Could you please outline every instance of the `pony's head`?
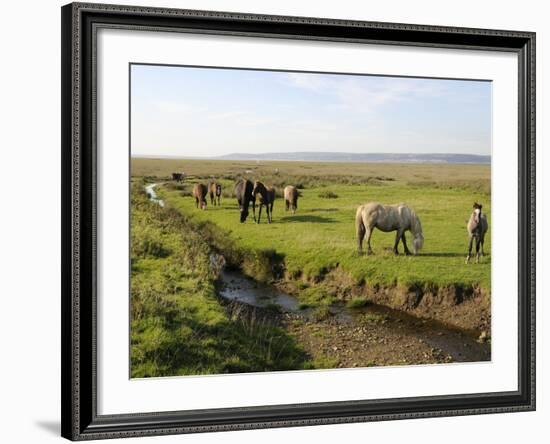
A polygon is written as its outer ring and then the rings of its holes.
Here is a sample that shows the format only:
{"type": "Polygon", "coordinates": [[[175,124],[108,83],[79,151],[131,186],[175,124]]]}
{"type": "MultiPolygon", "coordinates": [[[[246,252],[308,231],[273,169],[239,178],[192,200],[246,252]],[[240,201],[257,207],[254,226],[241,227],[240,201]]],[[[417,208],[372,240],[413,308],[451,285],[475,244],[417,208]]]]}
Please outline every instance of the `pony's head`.
{"type": "Polygon", "coordinates": [[[421,223],[417,215],[413,212],[412,216],[411,227],[411,233],[413,234],[413,238],[412,242],[413,250],[414,255],[417,255],[419,251],[423,248],[424,240],[421,223]]]}
{"type": "Polygon", "coordinates": [[[477,225],[478,224],[479,224],[481,215],[482,205],[475,202],[473,206],[474,212],[474,219],[477,225]]]}
{"type": "Polygon", "coordinates": [[[422,234],[416,234],[412,241],[413,251],[414,255],[417,255],[419,251],[423,248],[424,239],[422,234]]]}
{"type": "Polygon", "coordinates": [[[253,196],[257,196],[255,195],[259,192],[259,188],[261,184],[262,183],[258,181],[254,181],[253,188],[252,192],[253,196]]]}
{"type": "Polygon", "coordinates": [[[247,208],[241,207],[240,210],[240,222],[243,223],[245,222],[249,213],[247,208]]]}
{"type": "Polygon", "coordinates": [[[203,199],[200,204],[201,209],[204,210],[206,209],[207,205],[206,199],[203,199]]]}

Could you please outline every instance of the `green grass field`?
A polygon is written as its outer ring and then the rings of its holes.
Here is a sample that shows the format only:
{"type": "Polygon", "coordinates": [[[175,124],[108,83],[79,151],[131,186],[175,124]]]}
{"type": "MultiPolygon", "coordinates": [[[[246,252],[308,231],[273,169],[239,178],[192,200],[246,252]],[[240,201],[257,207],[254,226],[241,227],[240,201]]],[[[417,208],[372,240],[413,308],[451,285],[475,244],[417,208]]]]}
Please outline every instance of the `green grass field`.
{"type": "Polygon", "coordinates": [[[490,222],[490,167],[482,165],[349,164],[337,163],[265,162],[183,161],[133,159],[132,174],[160,182],[172,171],[184,171],[191,176],[183,186],[170,184],[159,187],[159,193],[167,203],[195,221],[213,223],[236,248],[255,254],[266,251],[282,259],[286,274],[308,280],[317,280],[336,266],[348,273],[355,282],[371,285],[431,288],[460,285],[490,289],[490,265],[491,237],[489,231],[485,244],[486,255],[480,264],[464,264],[468,241],[466,225],[474,201],[481,202],[490,222]],[[374,232],[372,239],[374,256],[357,256],[354,217],[358,205],[370,201],[389,203],[405,202],[414,208],[421,219],[425,239],[424,248],[418,257],[394,256],[391,250],[396,233],[374,232]],[[281,192],[285,184],[297,184],[301,188],[297,214],[284,212],[284,201],[280,198],[275,201],[273,223],[267,225],[264,211],[261,225],[253,224],[252,213],[245,224],[240,224],[237,202],[231,195],[236,177],[260,178],[268,185],[274,184],[281,192]],[[224,185],[224,196],[221,207],[210,206],[204,211],[196,210],[190,192],[193,183],[206,181],[212,176],[224,185]]]}

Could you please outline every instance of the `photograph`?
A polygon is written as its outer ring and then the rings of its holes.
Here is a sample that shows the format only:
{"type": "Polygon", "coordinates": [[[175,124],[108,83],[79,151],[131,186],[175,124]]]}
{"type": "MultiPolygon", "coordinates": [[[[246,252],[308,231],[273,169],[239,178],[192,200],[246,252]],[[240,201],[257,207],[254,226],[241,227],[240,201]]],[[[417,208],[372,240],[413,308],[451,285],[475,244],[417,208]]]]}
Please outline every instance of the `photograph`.
{"type": "Polygon", "coordinates": [[[130,378],[137,378],[426,365],[447,365],[491,361],[491,225],[492,81],[485,79],[450,79],[361,73],[288,71],[247,68],[130,63],[129,72],[130,244],[129,344],[130,378]]]}

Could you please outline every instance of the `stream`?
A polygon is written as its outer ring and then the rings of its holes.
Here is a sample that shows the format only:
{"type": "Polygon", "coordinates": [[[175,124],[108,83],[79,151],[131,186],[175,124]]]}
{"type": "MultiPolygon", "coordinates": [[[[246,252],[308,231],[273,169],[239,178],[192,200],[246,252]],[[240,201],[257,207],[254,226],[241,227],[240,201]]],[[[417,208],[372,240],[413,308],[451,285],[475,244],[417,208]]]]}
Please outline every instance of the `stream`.
{"type": "Polygon", "coordinates": [[[165,205],[164,201],[158,198],[155,189],[158,185],[163,185],[159,183],[154,183],[145,186],[145,190],[151,201],[156,203],[160,205],[158,206],[164,207],[165,205]]]}
{"type": "MultiPolygon", "coordinates": [[[[212,254],[211,264],[218,278],[218,294],[224,300],[247,305],[261,311],[275,311],[280,314],[282,327],[314,358],[328,359],[336,367],[361,367],[375,365],[398,365],[491,361],[491,342],[479,340],[473,332],[465,332],[437,321],[413,317],[405,312],[373,304],[350,309],[343,303],[331,304],[320,318],[315,308],[303,308],[296,296],[285,293],[274,286],[259,282],[246,276],[238,270],[230,270],[225,267],[225,261],[222,256],[212,254]]],[[[159,199],[154,189],[159,183],[145,186],[150,199],[164,208],[164,201],[159,199]]]]}

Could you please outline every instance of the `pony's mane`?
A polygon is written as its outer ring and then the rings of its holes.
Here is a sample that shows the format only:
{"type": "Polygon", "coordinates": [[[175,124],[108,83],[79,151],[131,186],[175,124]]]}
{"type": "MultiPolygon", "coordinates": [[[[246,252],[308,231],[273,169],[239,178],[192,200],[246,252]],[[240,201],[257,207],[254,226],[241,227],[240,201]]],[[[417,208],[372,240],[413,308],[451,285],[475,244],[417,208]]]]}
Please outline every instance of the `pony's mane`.
{"type": "Polygon", "coordinates": [[[422,228],[420,220],[417,215],[415,211],[411,209],[411,231],[415,237],[419,235],[423,236],[422,228]]]}

